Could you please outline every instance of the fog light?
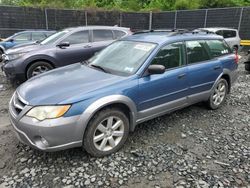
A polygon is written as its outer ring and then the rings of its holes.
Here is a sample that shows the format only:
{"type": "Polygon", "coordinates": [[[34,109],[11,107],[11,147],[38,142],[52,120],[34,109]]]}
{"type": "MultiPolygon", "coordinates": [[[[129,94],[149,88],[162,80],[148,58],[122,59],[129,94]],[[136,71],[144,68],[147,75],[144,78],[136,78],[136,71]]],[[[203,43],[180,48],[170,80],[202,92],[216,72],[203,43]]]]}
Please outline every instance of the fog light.
{"type": "Polygon", "coordinates": [[[49,145],[48,141],[44,138],[40,136],[35,136],[34,141],[35,141],[35,145],[39,148],[41,149],[45,149],[50,146],[49,145]]]}

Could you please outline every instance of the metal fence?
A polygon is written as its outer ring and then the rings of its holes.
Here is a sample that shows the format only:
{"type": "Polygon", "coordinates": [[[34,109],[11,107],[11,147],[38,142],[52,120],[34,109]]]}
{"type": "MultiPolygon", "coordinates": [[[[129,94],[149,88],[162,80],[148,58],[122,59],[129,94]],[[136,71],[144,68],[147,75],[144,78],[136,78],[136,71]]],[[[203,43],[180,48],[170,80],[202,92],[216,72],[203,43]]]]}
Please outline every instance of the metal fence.
{"type": "Polygon", "coordinates": [[[6,37],[16,32],[29,29],[47,29],[56,30],[68,27],[91,25],[115,25],[129,27],[136,30],[141,29],[153,29],[176,28],[184,28],[191,29],[203,27],[227,27],[239,29],[241,38],[244,39],[250,39],[250,7],[209,9],[193,10],[168,11],[166,12],[147,12],[143,13],[129,12],[82,10],[56,9],[44,9],[24,7],[0,6],[0,37],[6,37]]]}

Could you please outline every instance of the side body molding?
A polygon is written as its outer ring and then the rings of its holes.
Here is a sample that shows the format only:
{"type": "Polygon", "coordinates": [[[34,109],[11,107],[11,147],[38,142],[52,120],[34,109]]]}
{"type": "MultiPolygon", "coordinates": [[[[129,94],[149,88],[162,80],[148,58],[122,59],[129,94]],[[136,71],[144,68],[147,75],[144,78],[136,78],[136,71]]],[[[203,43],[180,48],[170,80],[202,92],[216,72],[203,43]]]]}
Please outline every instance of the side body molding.
{"type": "Polygon", "coordinates": [[[93,103],[89,106],[87,108],[83,113],[80,118],[79,121],[79,127],[82,127],[82,129],[80,133],[81,134],[84,132],[90,120],[94,115],[97,111],[104,107],[112,104],[116,104],[118,103],[126,105],[130,110],[130,131],[133,131],[136,125],[137,111],[136,105],[135,104],[129,97],[122,95],[111,95],[99,99],[93,103]]]}

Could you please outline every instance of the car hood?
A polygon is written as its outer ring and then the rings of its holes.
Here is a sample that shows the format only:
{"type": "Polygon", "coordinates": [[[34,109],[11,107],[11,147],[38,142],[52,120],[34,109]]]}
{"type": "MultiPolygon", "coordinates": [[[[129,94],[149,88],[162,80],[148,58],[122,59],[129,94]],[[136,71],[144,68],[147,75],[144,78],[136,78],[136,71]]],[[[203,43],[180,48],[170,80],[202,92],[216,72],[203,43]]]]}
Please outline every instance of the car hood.
{"type": "Polygon", "coordinates": [[[37,50],[47,49],[48,47],[47,45],[43,45],[35,43],[33,43],[31,44],[24,45],[18,46],[17,46],[6,51],[6,54],[10,54],[23,53],[32,51],[37,50]]]}
{"type": "Polygon", "coordinates": [[[122,77],[106,73],[86,66],[79,63],[71,65],[62,68],[56,69],[35,77],[27,81],[18,88],[17,91],[20,96],[31,105],[40,105],[63,104],[69,104],[81,101],[86,99],[91,96],[91,92],[101,89],[119,82],[123,82],[128,77],[122,77]]]}

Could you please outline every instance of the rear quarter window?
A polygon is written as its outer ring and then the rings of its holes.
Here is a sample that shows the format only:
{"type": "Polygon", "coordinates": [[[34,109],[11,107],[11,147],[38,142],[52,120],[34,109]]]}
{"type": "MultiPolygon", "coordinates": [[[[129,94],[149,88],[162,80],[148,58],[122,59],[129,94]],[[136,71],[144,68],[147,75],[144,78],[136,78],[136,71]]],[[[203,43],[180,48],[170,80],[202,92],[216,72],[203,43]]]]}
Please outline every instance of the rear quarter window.
{"type": "Polygon", "coordinates": [[[225,38],[233,38],[237,36],[237,32],[234,30],[220,30],[215,33],[222,36],[225,38]]]}
{"type": "Polygon", "coordinates": [[[225,42],[226,41],[220,40],[207,40],[206,42],[208,46],[210,53],[211,57],[214,58],[219,57],[224,55],[232,53],[231,52],[231,50],[225,42]]]}

